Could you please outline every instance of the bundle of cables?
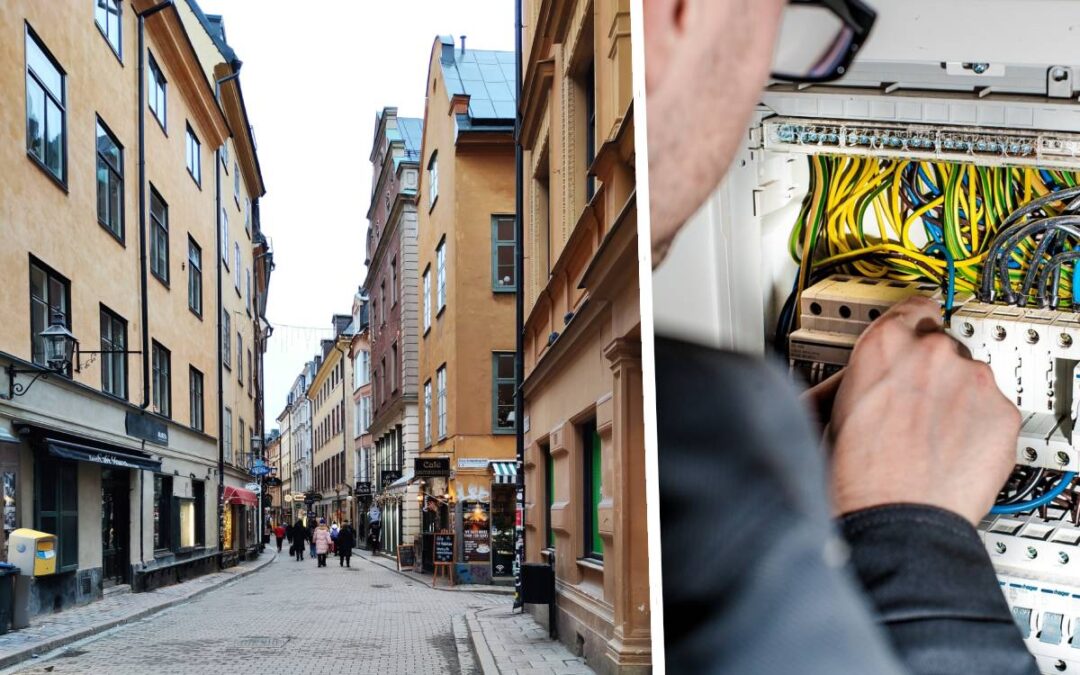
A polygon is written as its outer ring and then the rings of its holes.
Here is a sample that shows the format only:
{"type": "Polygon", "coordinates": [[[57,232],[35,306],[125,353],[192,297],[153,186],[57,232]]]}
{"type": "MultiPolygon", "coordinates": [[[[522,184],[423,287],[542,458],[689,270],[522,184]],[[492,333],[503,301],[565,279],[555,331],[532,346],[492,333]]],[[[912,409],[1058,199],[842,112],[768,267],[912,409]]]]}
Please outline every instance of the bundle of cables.
{"type": "Polygon", "coordinates": [[[949,319],[957,292],[975,293],[986,302],[996,298],[1021,305],[1033,300],[1038,304],[1057,306],[1062,296],[1079,306],[1080,278],[1080,215],[1071,215],[1080,205],[1080,173],[1016,167],[983,167],[967,164],[866,157],[810,155],[810,186],[789,240],[790,253],[799,267],[790,297],[781,312],[775,338],[781,349],[799,319],[794,309],[803,290],[823,276],[836,271],[862,276],[914,281],[923,279],[941,286],[945,294],[945,316],[949,319]],[[1060,274],[1065,264],[1073,266],[1073,276],[1060,274]]]}
{"type": "MultiPolygon", "coordinates": [[[[995,504],[991,509],[991,514],[999,515],[1006,514],[1015,514],[1030,511],[1044,506],[1055,505],[1055,499],[1062,495],[1071,484],[1076,476],[1075,472],[1049,472],[1044,469],[1031,467],[1017,467],[1000,493],[995,504]],[[1031,496],[1038,492],[1038,496],[1031,496]]],[[[1062,506],[1073,513],[1075,519],[1075,493],[1065,495],[1070,503],[1062,506]]]]}

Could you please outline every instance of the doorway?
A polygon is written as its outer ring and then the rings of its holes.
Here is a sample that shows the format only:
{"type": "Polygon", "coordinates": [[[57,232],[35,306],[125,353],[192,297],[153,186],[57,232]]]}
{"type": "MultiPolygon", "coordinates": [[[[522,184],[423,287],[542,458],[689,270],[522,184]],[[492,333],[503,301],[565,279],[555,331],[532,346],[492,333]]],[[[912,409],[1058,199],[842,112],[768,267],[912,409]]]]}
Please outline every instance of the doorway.
{"type": "Polygon", "coordinates": [[[130,514],[129,471],[121,469],[102,469],[102,539],[103,561],[103,587],[108,587],[130,583],[130,536],[129,532],[130,514]]]}

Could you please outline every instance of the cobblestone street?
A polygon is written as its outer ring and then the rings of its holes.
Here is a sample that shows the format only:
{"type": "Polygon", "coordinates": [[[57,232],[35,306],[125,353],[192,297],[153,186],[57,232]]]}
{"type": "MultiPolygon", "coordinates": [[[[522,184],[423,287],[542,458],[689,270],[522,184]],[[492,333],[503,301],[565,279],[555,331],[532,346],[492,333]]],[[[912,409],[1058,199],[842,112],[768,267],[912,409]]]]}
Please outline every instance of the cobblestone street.
{"type": "Polygon", "coordinates": [[[302,563],[280,556],[264,570],[177,607],[63,649],[47,658],[25,663],[9,673],[238,673],[253,667],[279,673],[454,673],[460,671],[454,632],[454,616],[510,602],[506,596],[480,593],[439,591],[357,557],[351,569],[341,569],[333,558],[323,570],[306,558],[302,563]]]}

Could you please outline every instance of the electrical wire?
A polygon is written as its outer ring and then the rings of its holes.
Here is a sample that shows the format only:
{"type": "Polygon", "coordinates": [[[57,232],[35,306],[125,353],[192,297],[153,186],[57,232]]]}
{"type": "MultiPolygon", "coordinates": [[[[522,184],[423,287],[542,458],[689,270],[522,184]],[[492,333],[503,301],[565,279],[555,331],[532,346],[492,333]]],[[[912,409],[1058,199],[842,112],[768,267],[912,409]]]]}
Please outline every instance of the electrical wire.
{"type": "Polygon", "coordinates": [[[1028,501],[1009,504],[996,504],[991,508],[990,513],[996,515],[1021,513],[1027,511],[1040,507],[1049,503],[1068,488],[1077,474],[1074,472],[1065,472],[1055,486],[1037,498],[1028,501]]]}

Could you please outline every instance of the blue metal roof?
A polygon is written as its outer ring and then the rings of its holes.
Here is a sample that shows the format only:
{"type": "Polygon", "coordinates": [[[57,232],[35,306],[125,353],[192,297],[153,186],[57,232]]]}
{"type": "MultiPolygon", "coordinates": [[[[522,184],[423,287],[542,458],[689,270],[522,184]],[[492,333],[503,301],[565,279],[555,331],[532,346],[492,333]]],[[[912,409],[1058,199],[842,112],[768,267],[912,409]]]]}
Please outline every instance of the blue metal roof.
{"type": "Polygon", "coordinates": [[[514,92],[515,84],[515,60],[513,51],[500,51],[467,49],[463,52],[455,47],[455,42],[452,36],[440,36],[442,51],[440,62],[448,95],[469,95],[469,117],[475,120],[514,120],[516,111],[514,92]]]}
{"type": "Polygon", "coordinates": [[[398,131],[400,138],[404,141],[405,151],[405,160],[411,160],[418,161],[421,149],[423,120],[418,118],[409,118],[397,117],[397,123],[398,131]]]}

